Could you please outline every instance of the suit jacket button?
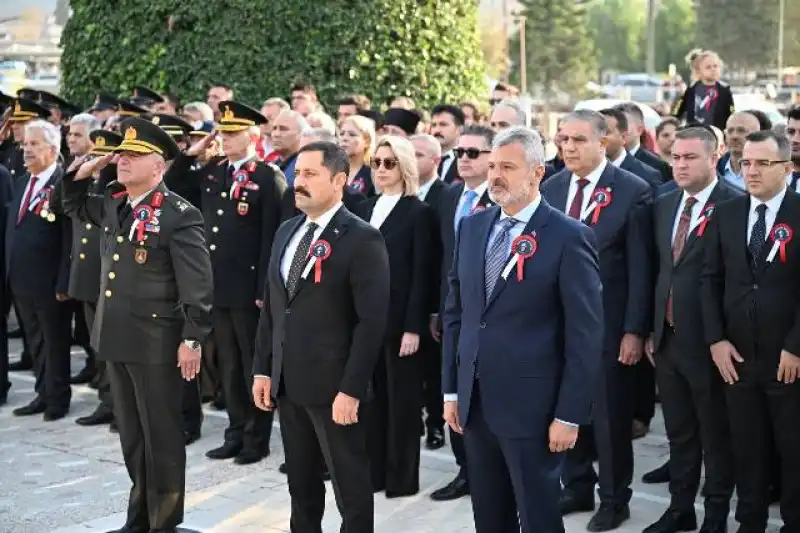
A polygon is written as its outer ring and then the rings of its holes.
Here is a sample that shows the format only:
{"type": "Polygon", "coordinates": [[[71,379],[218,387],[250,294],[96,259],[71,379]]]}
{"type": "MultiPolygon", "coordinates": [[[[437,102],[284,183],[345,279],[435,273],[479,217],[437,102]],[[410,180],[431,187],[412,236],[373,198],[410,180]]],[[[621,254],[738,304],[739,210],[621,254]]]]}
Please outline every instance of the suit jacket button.
{"type": "Polygon", "coordinates": [[[85,259],[85,254],[80,252],[79,257],[81,260],[85,259]]]}
{"type": "Polygon", "coordinates": [[[86,230],[91,230],[92,228],[92,224],[88,223],[87,223],[85,227],[86,227],[86,230]]]}
{"type": "Polygon", "coordinates": [[[112,295],[112,291],[110,290],[106,290],[105,293],[104,292],[106,298],[110,298],[112,295]]]}
{"type": "Polygon", "coordinates": [[[108,278],[112,280],[115,279],[116,275],[114,272],[110,272],[109,271],[108,278]]]}
{"type": "Polygon", "coordinates": [[[117,239],[116,239],[118,243],[122,243],[124,240],[125,239],[121,236],[117,236],[117,239]]]}
{"type": "Polygon", "coordinates": [[[216,250],[216,246],[215,244],[211,244],[209,247],[210,250],[212,251],[216,250]]]}
{"type": "Polygon", "coordinates": [[[215,226],[211,228],[213,233],[217,233],[219,230],[219,228],[215,226]]]}
{"type": "Polygon", "coordinates": [[[285,312],[286,315],[290,315],[291,313],[291,309],[286,309],[285,312]]]}
{"type": "Polygon", "coordinates": [[[479,325],[479,326],[481,329],[485,329],[487,325],[486,324],[485,322],[481,322],[479,325]]]}
{"type": "Polygon", "coordinates": [[[119,261],[120,257],[119,254],[113,254],[112,258],[114,262],[119,261]]]}
{"type": "Polygon", "coordinates": [[[757,283],[752,285],[753,290],[757,290],[759,289],[759,285],[757,283]]]}
{"type": "Polygon", "coordinates": [[[222,209],[218,209],[217,211],[217,215],[223,215],[224,211],[222,209]]]}
{"type": "Polygon", "coordinates": [[[84,237],[85,238],[81,238],[81,242],[82,244],[86,244],[88,243],[88,239],[84,237]]]}

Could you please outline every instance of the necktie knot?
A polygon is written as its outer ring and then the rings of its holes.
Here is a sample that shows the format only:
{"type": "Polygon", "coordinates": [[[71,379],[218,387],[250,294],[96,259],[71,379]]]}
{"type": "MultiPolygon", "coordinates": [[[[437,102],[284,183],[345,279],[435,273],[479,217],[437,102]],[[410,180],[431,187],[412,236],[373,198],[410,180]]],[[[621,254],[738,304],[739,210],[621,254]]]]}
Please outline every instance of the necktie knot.
{"type": "Polygon", "coordinates": [[[477,196],[477,192],[473,190],[466,190],[464,193],[464,198],[465,202],[469,202],[471,203],[477,196]]]}
{"type": "Polygon", "coordinates": [[[319,227],[317,223],[313,222],[309,222],[307,226],[307,231],[313,233],[319,227]]]}
{"type": "Polygon", "coordinates": [[[767,205],[765,204],[761,204],[756,207],[756,211],[759,217],[764,217],[766,213],[767,209],[767,205]]]}
{"type": "Polygon", "coordinates": [[[579,178],[576,183],[579,190],[583,190],[589,184],[589,180],[585,178],[579,178]]]}
{"type": "Polygon", "coordinates": [[[684,212],[690,215],[693,208],[698,202],[698,200],[694,197],[691,197],[691,196],[686,199],[684,207],[684,212]]]}
{"type": "Polygon", "coordinates": [[[508,217],[500,222],[501,230],[502,231],[506,232],[511,230],[519,221],[516,219],[512,217],[508,217]]]}

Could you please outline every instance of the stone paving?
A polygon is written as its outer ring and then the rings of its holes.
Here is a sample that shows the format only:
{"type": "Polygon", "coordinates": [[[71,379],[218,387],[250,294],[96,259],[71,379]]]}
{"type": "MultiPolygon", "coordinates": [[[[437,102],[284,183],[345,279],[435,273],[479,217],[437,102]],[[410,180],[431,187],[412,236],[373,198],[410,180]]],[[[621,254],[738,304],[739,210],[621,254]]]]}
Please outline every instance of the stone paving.
{"type": "MultiPolygon", "coordinates": [[[[0,533],[100,533],[122,526],[130,484],[120,452],[118,438],[104,427],[84,428],[74,424],[75,418],[89,414],[97,404],[96,392],[88,387],[73,387],[73,401],[69,416],[57,422],[46,423],[39,417],[12,417],[11,410],[33,399],[33,378],[30,372],[12,373],[12,387],[7,406],[0,408],[0,533]]],[[[188,448],[186,526],[208,533],[273,533],[289,531],[289,497],[284,477],[276,470],[283,459],[278,427],[274,433],[271,455],[260,464],[241,467],[230,461],[218,462],[205,459],[204,452],[220,444],[226,421],[226,415],[206,408],[202,438],[188,448]]],[[[447,447],[433,452],[423,449],[421,473],[421,493],[413,497],[392,500],[376,495],[376,533],[450,533],[474,531],[469,498],[463,498],[455,502],[437,503],[430,500],[429,494],[452,478],[457,469],[447,447]]],[[[624,533],[640,532],[663,512],[669,500],[666,486],[642,485],[637,479],[646,471],[659,465],[667,454],[662,422],[658,417],[650,434],[635,443],[636,473],[630,519],[618,532],[624,533]]],[[[340,521],[330,489],[323,528],[327,532],[338,531],[340,521]]],[[[590,515],[585,513],[566,518],[567,533],[583,532],[590,515]]],[[[779,524],[777,509],[773,508],[769,531],[777,532],[779,524]]],[[[78,351],[73,351],[73,372],[79,370],[83,363],[78,351]]],[[[19,341],[12,341],[12,361],[18,357],[19,341]]]]}

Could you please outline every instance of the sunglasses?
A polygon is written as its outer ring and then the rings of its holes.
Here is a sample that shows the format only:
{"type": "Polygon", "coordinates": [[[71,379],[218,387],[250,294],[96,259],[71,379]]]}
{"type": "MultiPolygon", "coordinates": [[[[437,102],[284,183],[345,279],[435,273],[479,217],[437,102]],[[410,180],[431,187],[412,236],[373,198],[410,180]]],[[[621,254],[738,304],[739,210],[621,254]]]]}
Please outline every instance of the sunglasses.
{"type": "Polygon", "coordinates": [[[486,153],[490,153],[490,150],[482,150],[475,148],[470,148],[466,149],[462,148],[457,148],[452,151],[457,159],[461,159],[465,154],[469,159],[473,160],[477,159],[482,154],[486,153]]]}
{"type": "Polygon", "coordinates": [[[384,159],[378,158],[373,158],[371,161],[371,165],[373,169],[378,169],[382,166],[388,170],[392,170],[398,165],[398,160],[388,158],[384,159]]]}

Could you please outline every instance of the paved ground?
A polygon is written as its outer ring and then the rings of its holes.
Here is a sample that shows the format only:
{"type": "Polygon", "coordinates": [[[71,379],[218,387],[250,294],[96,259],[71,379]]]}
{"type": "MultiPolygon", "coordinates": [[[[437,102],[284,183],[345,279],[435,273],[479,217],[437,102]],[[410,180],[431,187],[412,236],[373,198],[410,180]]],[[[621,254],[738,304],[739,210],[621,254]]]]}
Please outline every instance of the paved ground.
{"type": "MultiPolygon", "coordinates": [[[[123,525],[129,482],[119,448],[118,437],[104,428],[83,428],[76,425],[73,419],[90,413],[96,405],[96,392],[86,387],[74,387],[72,408],[68,418],[46,424],[39,416],[20,418],[11,416],[11,410],[33,399],[33,378],[29,372],[13,374],[8,406],[0,408],[0,533],[89,533],[102,532],[123,525]]],[[[226,415],[206,409],[203,438],[188,448],[186,525],[210,533],[275,533],[288,531],[289,499],[284,477],[276,470],[282,459],[279,432],[274,436],[271,457],[256,466],[240,467],[230,462],[214,462],[204,458],[205,451],[220,444],[226,415]]],[[[457,469],[446,448],[435,452],[423,451],[421,478],[422,492],[414,497],[390,501],[379,495],[376,499],[376,531],[380,533],[452,533],[473,531],[469,498],[447,503],[433,503],[428,494],[450,480],[457,469]]],[[[661,514],[668,502],[666,486],[646,486],[636,481],[631,506],[632,516],[619,533],[639,532],[661,514]]],[[[636,477],[660,464],[668,451],[660,418],[649,436],[636,442],[636,477]]],[[[326,532],[338,531],[339,518],[330,489],[324,527],[326,532]]],[[[567,518],[568,533],[584,532],[589,513],[567,518]]],[[[77,356],[73,358],[73,371],[81,369],[82,359],[77,356]]],[[[771,531],[777,531],[778,521],[773,517],[771,531]]],[[[13,361],[20,348],[12,344],[13,361]]]]}

